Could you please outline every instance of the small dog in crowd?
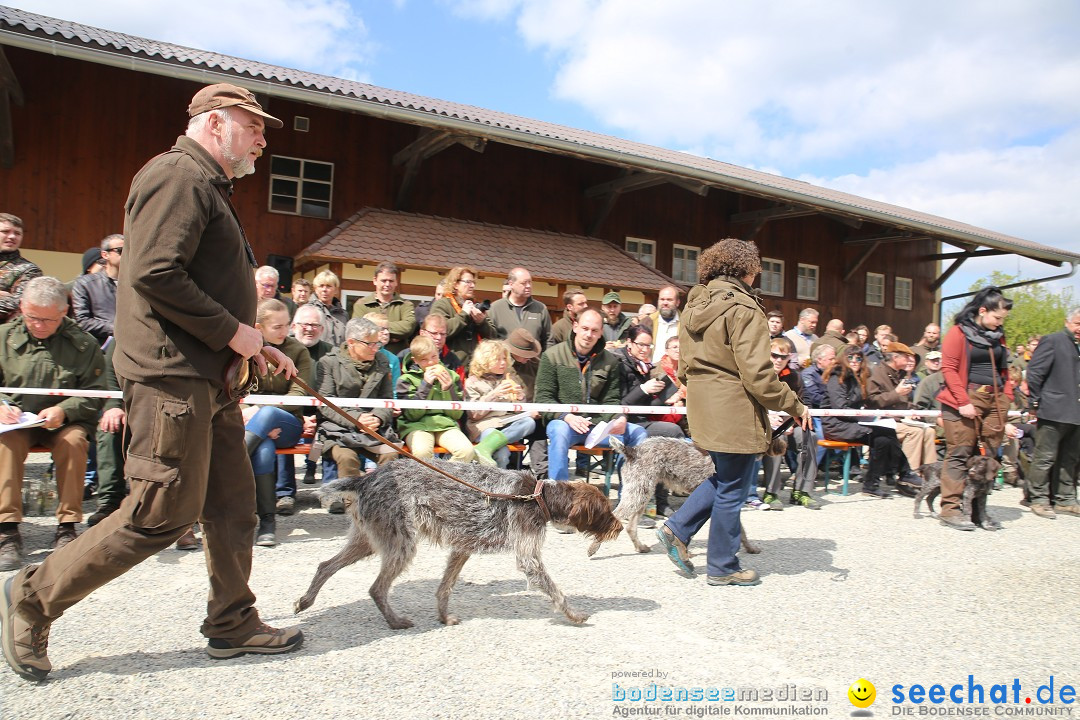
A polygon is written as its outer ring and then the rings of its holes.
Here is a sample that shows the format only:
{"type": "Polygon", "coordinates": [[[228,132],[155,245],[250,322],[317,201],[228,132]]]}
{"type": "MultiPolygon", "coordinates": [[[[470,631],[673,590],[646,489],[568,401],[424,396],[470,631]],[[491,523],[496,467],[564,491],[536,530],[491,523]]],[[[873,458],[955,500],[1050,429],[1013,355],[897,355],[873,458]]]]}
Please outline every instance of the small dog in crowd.
{"type": "MultiPolygon", "coordinates": [[[[997,472],[1001,465],[997,460],[989,456],[973,455],[966,460],[967,471],[962,499],[962,514],[976,525],[986,530],[994,531],[1003,528],[1000,523],[989,516],[986,509],[987,497],[995,481],[997,472]]],[[[915,498],[914,519],[921,518],[920,507],[924,499],[930,512],[934,514],[933,501],[940,493],[940,485],[943,463],[939,461],[921,466],[919,472],[923,479],[923,485],[915,498]]]]}
{"type": "MultiPolygon", "coordinates": [[[[415,557],[418,540],[423,539],[452,548],[437,594],[439,621],[450,626],[460,621],[448,612],[449,596],[466,561],[472,554],[514,551],[518,567],[525,575],[531,587],[540,589],[571,622],[584,623],[589,616],[572,608],[546,571],[540,556],[547,522],[542,509],[536,500],[494,499],[447,478],[415,461],[401,458],[366,475],[342,478],[325,486],[324,492],[341,493],[351,500],[349,511],[353,522],[343,550],[320,565],[307,591],[293,606],[297,613],[311,606],[324,583],[339,570],[375,553],[381,555],[381,569],[369,592],[391,629],[404,629],[414,625],[409,619],[394,612],[387,599],[391,585],[415,557]]],[[[585,483],[543,482],[541,495],[554,523],[569,525],[599,541],[614,539],[622,528],[600,490],[585,483]]],[[[507,471],[481,465],[432,460],[431,464],[471,484],[497,494],[532,495],[537,485],[532,473],[507,471]]]]}
{"type": "MultiPolygon", "coordinates": [[[[710,456],[695,445],[679,439],[658,437],[647,439],[635,447],[627,447],[614,437],[610,439],[611,447],[625,456],[626,460],[621,470],[622,481],[620,502],[614,512],[615,517],[626,526],[626,533],[639,553],[649,552],[651,548],[640,541],[637,534],[638,520],[654,496],[656,485],[661,482],[672,492],[689,494],[716,471],[710,456]]],[[[744,528],[742,532],[742,546],[749,554],[760,553],[760,548],[749,541],[744,528]]],[[[597,538],[587,551],[589,556],[593,556],[605,539],[597,538]]]]}

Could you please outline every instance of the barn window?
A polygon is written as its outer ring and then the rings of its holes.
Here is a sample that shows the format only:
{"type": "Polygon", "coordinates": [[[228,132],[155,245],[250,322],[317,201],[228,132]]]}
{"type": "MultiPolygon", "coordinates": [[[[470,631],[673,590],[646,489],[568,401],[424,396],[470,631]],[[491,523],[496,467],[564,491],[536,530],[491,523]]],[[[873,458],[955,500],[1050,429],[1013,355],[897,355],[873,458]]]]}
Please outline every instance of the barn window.
{"type": "Polygon", "coordinates": [[[912,310],[912,293],[913,283],[911,278],[900,277],[896,277],[895,281],[894,298],[894,309],[907,310],[912,310]]]}
{"type": "Polygon", "coordinates": [[[330,163],[280,156],[271,156],[271,172],[269,210],[273,212],[321,218],[330,218],[334,165],[330,163]]]}
{"type": "Polygon", "coordinates": [[[626,238],[626,252],[634,257],[642,263],[651,267],[655,267],[655,242],[650,240],[635,238],[626,238]]]}
{"type": "Polygon", "coordinates": [[[700,248],[675,244],[673,250],[672,277],[682,283],[690,285],[697,283],[697,262],[700,248]]]}
{"type": "Polygon", "coordinates": [[[818,287],[819,267],[815,265],[809,265],[800,263],[798,266],[796,295],[797,299],[808,300],[818,300],[818,287]]]}
{"type": "Polygon", "coordinates": [[[784,292],[784,261],[770,258],[761,258],[761,264],[762,268],[760,286],[762,294],[776,296],[783,296],[784,292]]]}
{"type": "Polygon", "coordinates": [[[866,283],[865,304],[868,306],[883,307],[885,300],[885,277],[883,274],[868,272],[866,274],[866,283]]]}

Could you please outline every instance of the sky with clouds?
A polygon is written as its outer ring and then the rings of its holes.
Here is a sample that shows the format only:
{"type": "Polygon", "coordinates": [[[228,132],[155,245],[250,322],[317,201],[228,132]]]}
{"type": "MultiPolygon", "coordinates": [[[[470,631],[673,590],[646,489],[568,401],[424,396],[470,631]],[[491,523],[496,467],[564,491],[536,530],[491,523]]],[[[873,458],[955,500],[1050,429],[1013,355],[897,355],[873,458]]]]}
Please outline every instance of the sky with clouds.
{"type": "MultiPolygon", "coordinates": [[[[1080,253],[1080,4],[1072,0],[910,0],[903,2],[760,0],[753,2],[695,0],[266,0],[254,5],[193,0],[170,4],[133,0],[26,0],[12,3],[25,10],[133,34],[598,131],[779,174],[958,220],[1080,253]]],[[[1051,266],[1010,258],[969,262],[944,289],[958,293],[995,268],[1036,278],[1060,272],[1051,266]]],[[[1080,298],[1080,277],[1065,282],[1080,298]]]]}

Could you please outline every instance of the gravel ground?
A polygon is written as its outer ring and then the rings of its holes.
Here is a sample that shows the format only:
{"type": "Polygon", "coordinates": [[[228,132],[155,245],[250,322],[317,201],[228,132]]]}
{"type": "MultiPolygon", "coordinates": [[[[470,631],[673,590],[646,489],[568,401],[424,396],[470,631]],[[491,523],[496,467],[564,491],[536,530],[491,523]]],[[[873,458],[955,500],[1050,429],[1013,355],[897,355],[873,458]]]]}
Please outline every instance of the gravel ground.
{"type": "MultiPolygon", "coordinates": [[[[1075,561],[1080,518],[1040,519],[1018,505],[1021,491],[1008,487],[990,497],[990,509],[1007,527],[1003,532],[955,532],[928,518],[913,520],[911,500],[828,495],[822,511],[743,512],[748,532],[765,550],[742,561],[760,572],[764,583],[754,588],[717,588],[681,577],[658,550],[639,556],[623,536],[588,559],[583,536],[548,533],[544,554],[550,573],[574,604],[593,615],[581,628],[564,621],[538,592],[528,590],[510,555],[475,557],[466,565],[450,605],[463,623],[445,628],[436,620],[434,595],[447,551],[426,545],[391,594],[396,607],[417,623],[411,630],[390,631],[366,592],[378,569],[374,561],[364,561],[332,577],[311,609],[294,618],[290,605],[305,590],[318,563],[338,551],[348,520],[320,511],[309,491],[301,490],[301,512],[279,520],[279,547],[255,549],[252,583],[263,618],[272,624],[301,624],[307,640],[301,650],[285,656],[213,661],[198,630],[204,610],[207,577],[200,553],[165,550],[72,608],[52,629],[50,656],[55,668],[45,684],[26,683],[0,665],[0,718],[245,718],[581,718],[798,713],[851,716],[847,687],[861,677],[877,685],[878,700],[868,711],[879,717],[898,714],[891,700],[893,685],[967,684],[969,673],[986,688],[1020,679],[1020,710],[1040,709],[1034,690],[1054,676],[1055,687],[1080,684],[1076,651],[1080,565],[1075,561]],[[615,701],[615,682],[624,693],[655,683],[660,687],[757,688],[758,700],[653,702],[615,701]],[[827,697],[810,703],[768,699],[764,691],[792,687],[827,697]]],[[[46,556],[55,520],[35,516],[22,525],[32,562],[46,556]]],[[[703,567],[707,526],[690,547],[703,567]]],[[[965,708],[947,703],[930,709],[965,708]]]]}

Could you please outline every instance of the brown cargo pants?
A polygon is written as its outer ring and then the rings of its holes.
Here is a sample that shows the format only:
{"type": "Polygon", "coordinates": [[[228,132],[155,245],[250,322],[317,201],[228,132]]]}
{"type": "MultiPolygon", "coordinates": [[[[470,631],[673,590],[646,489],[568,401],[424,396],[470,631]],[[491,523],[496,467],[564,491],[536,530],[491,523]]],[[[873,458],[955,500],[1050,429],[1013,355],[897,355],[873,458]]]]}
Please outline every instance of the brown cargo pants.
{"type": "Polygon", "coordinates": [[[1003,393],[999,393],[996,409],[993,393],[989,391],[969,392],[969,399],[979,414],[975,419],[964,418],[957,410],[942,404],[942,413],[947,449],[941,480],[940,517],[958,516],[962,513],[962,498],[967,470],[966,462],[968,458],[978,453],[977,447],[980,439],[985,446],[987,455],[997,458],[997,449],[1001,446],[1010,399],[1003,393]]]}
{"type": "Polygon", "coordinates": [[[202,524],[210,590],[202,633],[210,638],[238,638],[255,630],[260,622],[248,581],[251,568],[253,536],[256,523],[254,477],[244,443],[244,427],[239,407],[227,399],[219,385],[195,378],[164,378],[151,384],[121,381],[131,436],[125,473],[132,489],[118,510],[38,565],[25,568],[13,579],[12,602],[22,616],[33,623],[52,622],[93,591],[174,542],[198,519],[202,524]]]}

